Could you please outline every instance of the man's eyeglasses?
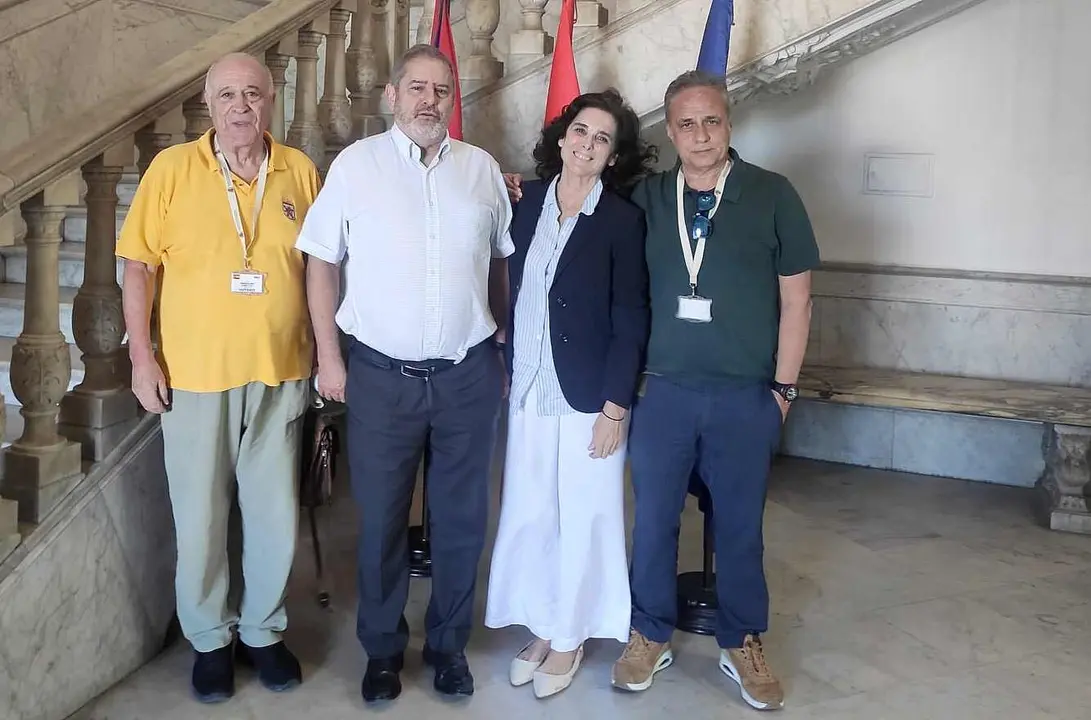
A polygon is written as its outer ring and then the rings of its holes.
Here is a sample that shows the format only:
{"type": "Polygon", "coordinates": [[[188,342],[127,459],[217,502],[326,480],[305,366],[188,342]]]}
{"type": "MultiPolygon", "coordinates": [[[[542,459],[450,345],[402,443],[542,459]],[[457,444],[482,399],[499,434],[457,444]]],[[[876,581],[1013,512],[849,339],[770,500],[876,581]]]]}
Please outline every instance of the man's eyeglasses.
{"type": "Polygon", "coordinates": [[[696,202],[697,210],[693,218],[690,235],[692,241],[697,241],[703,238],[707,238],[711,235],[713,228],[713,223],[708,213],[716,206],[716,196],[714,192],[710,191],[698,192],[696,202]]]}

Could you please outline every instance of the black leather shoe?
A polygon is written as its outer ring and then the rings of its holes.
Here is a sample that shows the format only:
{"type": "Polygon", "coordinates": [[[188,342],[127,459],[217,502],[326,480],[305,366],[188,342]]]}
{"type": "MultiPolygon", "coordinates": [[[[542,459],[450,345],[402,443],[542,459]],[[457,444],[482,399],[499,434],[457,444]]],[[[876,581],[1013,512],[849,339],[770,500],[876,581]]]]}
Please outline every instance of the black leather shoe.
{"type": "Polygon", "coordinates": [[[192,691],[198,701],[204,703],[216,703],[226,701],[234,695],[234,668],[232,647],[229,645],[210,652],[197,652],[192,671],[192,691]]]}
{"type": "Polygon", "coordinates": [[[444,695],[460,697],[474,695],[474,679],[465,656],[462,652],[449,654],[437,652],[425,645],[423,652],[423,659],[426,664],[434,668],[435,672],[433,685],[436,691],[444,695]]]}
{"type": "Polygon", "coordinates": [[[297,659],[281,641],[269,646],[257,648],[248,646],[240,641],[239,646],[240,655],[257,670],[260,681],[264,687],[275,692],[289,691],[302,683],[301,667],[297,659]]]}
{"type": "Polygon", "coordinates": [[[403,668],[403,655],[399,655],[389,658],[375,658],[369,659],[364,677],[361,686],[361,692],[364,700],[368,703],[387,700],[394,700],[400,695],[402,688],[399,675],[403,668]]]}

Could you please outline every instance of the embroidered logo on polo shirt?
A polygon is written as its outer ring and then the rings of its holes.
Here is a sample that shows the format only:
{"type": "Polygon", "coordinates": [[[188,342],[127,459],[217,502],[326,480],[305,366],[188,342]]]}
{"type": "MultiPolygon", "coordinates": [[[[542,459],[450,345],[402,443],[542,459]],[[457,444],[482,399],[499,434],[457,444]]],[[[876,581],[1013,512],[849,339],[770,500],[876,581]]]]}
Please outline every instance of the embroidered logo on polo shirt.
{"type": "Polygon", "coordinates": [[[296,221],[296,211],[293,202],[289,199],[282,199],[282,209],[286,217],[291,221],[296,221]]]}

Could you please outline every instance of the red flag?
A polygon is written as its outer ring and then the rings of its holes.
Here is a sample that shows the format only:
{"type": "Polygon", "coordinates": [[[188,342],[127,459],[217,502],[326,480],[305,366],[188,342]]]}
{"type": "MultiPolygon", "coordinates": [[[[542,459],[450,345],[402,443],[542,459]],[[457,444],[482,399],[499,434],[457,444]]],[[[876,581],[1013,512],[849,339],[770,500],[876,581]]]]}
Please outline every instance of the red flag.
{"type": "Polygon", "coordinates": [[[575,65],[572,44],[575,19],[575,0],[563,0],[552,62],[545,114],[545,124],[547,125],[561,114],[566,106],[581,94],[575,65]]]}
{"type": "Polygon", "coordinates": [[[449,126],[449,134],[451,138],[462,140],[462,116],[461,97],[455,45],[450,23],[450,0],[436,0],[433,20],[431,44],[442,52],[451,62],[454,76],[453,80],[454,106],[449,126]]]}

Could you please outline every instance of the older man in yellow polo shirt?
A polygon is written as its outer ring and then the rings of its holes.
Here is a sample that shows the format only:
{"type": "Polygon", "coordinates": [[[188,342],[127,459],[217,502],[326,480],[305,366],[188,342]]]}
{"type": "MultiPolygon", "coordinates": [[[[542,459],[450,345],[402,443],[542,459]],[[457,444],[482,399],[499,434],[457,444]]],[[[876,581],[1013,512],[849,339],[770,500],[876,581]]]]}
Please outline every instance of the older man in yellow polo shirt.
{"type": "Polygon", "coordinates": [[[300,226],[320,187],[317,169],[303,153],[278,143],[267,133],[275,94],[268,69],[251,56],[235,54],[219,60],[208,72],[204,94],[215,127],[200,139],[166,149],[155,158],[141,181],[115,251],[124,259],[124,308],[133,372],[133,390],[146,411],[161,413],[167,475],[178,544],[176,579],[177,608],[182,630],[196,652],[192,676],[193,693],[203,702],[223,701],[234,693],[234,633],[265,687],[280,692],[301,682],[300,666],[279,637],[287,625],[283,599],[295,549],[297,525],[297,474],[302,418],[308,403],[313,347],[304,288],[304,261],[295,244],[300,226]],[[229,579],[226,532],[234,482],[242,515],[244,590],[238,610],[227,607],[229,579]],[[157,353],[148,327],[155,278],[162,269],[157,353]]]}

